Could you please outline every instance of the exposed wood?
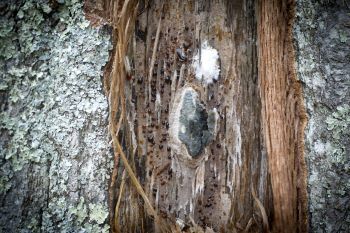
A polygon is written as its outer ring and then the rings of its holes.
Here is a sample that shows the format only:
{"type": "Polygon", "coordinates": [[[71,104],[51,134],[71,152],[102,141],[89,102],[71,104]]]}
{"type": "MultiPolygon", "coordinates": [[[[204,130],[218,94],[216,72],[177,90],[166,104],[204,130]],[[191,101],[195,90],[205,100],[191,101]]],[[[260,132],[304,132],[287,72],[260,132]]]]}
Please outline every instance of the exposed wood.
{"type": "MultiPolygon", "coordinates": [[[[301,91],[299,84],[295,81],[293,51],[290,32],[293,15],[293,5],[271,1],[260,1],[258,5],[252,0],[230,1],[164,1],[156,0],[151,3],[141,1],[128,51],[123,54],[131,61],[131,77],[124,80],[125,114],[120,138],[129,162],[158,215],[165,220],[172,230],[201,229],[208,232],[255,232],[259,231],[288,232],[306,232],[306,194],[303,152],[303,130],[305,119],[300,95],[301,91]],[[196,54],[201,60],[203,43],[218,51],[220,72],[218,80],[208,84],[196,76],[193,64],[196,54]]],[[[136,231],[141,232],[160,231],[158,223],[154,225],[132,183],[128,178],[120,202],[117,231],[125,232],[136,231]]],[[[117,189],[123,179],[117,176],[117,189]]],[[[111,87],[107,81],[107,89],[111,87]]]]}
{"type": "Polygon", "coordinates": [[[294,50],[292,40],[292,29],[294,17],[294,1],[265,0],[260,2],[258,26],[259,44],[259,76],[262,105],[262,117],[264,138],[266,143],[272,187],[274,211],[275,232],[306,232],[307,228],[306,169],[304,157],[304,130],[306,122],[306,114],[304,108],[301,91],[301,85],[296,79],[294,50]]]}

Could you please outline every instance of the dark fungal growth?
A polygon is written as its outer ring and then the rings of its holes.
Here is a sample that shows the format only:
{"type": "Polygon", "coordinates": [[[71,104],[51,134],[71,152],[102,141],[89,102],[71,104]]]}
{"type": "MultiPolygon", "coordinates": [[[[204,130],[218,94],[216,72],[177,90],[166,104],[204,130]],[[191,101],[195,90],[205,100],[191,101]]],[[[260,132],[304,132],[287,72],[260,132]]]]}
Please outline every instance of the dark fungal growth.
{"type": "Polygon", "coordinates": [[[195,92],[191,90],[186,90],[183,97],[183,100],[180,112],[178,137],[182,143],[184,143],[186,147],[188,152],[193,158],[197,158],[201,154],[203,150],[210,142],[213,138],[213,134],[215,121],[215,114],[208,114],[205,108],[199,101],[197,96],[195,92]]]}

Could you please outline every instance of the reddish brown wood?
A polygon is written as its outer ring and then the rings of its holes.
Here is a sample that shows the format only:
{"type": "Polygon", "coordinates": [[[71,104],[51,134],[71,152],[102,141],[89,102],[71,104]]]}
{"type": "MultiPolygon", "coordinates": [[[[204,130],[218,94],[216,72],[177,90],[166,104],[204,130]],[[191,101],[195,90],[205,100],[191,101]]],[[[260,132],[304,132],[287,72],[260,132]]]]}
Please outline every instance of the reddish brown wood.
{"type": "Polygon", "coordinates": [[[279,232],[307,232],[306,171],[303,148],[304,144],[304,129],[306,122],[306,115],[303,103],[301,91],[301,84],[297,81],[295,71],[295,61],[292,37],[292,29],[294,17],[294,1],[262,0],[259,6],[258,34],[259,40],[259,76],[262,105],[262,117],[264,138],[266,143],[272,187],[274,211],[274,231],[279,232]]]}

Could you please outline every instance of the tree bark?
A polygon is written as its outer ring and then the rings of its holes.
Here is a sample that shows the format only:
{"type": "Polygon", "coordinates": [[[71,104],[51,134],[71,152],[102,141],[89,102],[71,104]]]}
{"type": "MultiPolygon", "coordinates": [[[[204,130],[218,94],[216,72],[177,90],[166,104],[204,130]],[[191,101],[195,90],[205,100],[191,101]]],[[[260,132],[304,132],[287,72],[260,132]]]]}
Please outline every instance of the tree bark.
{"type": "Polygon", "coordinates": [[[108,60],[110,43],[107,31],[102,28],[92,29],[83,14],[82,3],[75,1],[67,1],[60,3],[53,1],[0,1],[0,90],[1,102],[0,125],[1,129],[0,144],[0,232],[108,232],[108,185],[113,159],[108,142],[107,117],[108,107],[101,83],[102,68],[108,60]]]}
{"type": "Polygon", "coordinates": [[[350,176],[349,166],[350,162],[350,112],[349,103],[350,93],[349,89],[350,85],[350,68],[349,64],[350,52],[349,44],[350,40],[350,15],[348,14],[350,7],[349,1],[307,1],[299,0],[297,4],[296,20],[294,28],[294,32],[297,54],[296,58],[298,79],[303,83],[305,102],[308,115],[308,122],[305,132],[305,150],[308,167],[308,185],[310,228],[310,232],[349,232],[350,191],[348,183],[350,176]]]}
{"type": "Polygon", "coordinates": [[[224,0],[154,1],[64,0],[8,0],[0,2],[0,203],[0,232],[282,232],[349,232],[349,128],[349,47],[350,27],[347,1],[332,1],[224,0]]]}

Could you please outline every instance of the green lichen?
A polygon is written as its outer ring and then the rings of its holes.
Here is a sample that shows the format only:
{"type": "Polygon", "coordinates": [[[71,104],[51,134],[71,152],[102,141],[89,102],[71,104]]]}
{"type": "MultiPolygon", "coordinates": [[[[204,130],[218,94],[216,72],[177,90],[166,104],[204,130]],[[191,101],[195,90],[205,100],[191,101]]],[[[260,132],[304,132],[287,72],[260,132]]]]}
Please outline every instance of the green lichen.
{"type": "Polygon", "coordinates": [[[347,42],[348,38],[347,39],[347,35],[344,31],[340,31],[339,34],[339,36],[340,42],[345,43],[347,42]]]}
{"type": "Polygon", "coordinates": [[[85,203],[84,202],[84,198],[82,197],[80,197],[80,201],[78,205],[75,207],[71,206],[69,209],[69,213],[75,216],[76,217],[76,221],[81,225],[88,216],[87,208],[85,203]]]}
{"type": "Polygon", "coordinates": [[[332,113],[332,115],[327,117],[326,121],[327,125],[327,128],[330,132],[334,140],[333,141],[332,152],[331,150],[330,156],[331,162],[335,163],[344,164],[348,161],[346,149],[343,144],[341,138],[350,138],[350,108],[348,104],[346,104],[337,107],[336,111],[332,113]]]}
{"type": "Polygon", "coordinates": [[[85,224],[84,225],[84,231],[87,232],[95,232],[108,233],[110,228],[109,225],[105,224],[103,228],[96,227],[96,225],[87,223],[85,224]]]}
{"type": "Polygon", "coordinates": [[[0,194],[2,193],[6,193],[11,187],[12,186],[10,182],[10,180],[8,176],[2,176],[4,177],[0,177],[0,194]]]}
{"type": "Polygon", "coordinates": [[[89,214],[90,220],[96,221],[99,224],[103,224],[108,216],[108,209],[104,206],[100,204],[89,204],[90,216],[89,214]]]}
{"type": "Polygon", "coordinates": [[[327,129],[331,131],[333,139],[340,140],[341,137],[346,137],[350,136],[350,108],[348,104],[343,104],[345,105],[339,106],[337,107],[337,111],[333,113],[332,114],[331,116],[327,117],[326,121],[327,125],[327,129]]]}
{"type": "Polygon", "coordinates": [[[38,219],[37,218],[33,218],[29,221],[31,222],[27,225],[27,229],[31,230],[33,232],[38,232],[40,231],[38,219]]]}

